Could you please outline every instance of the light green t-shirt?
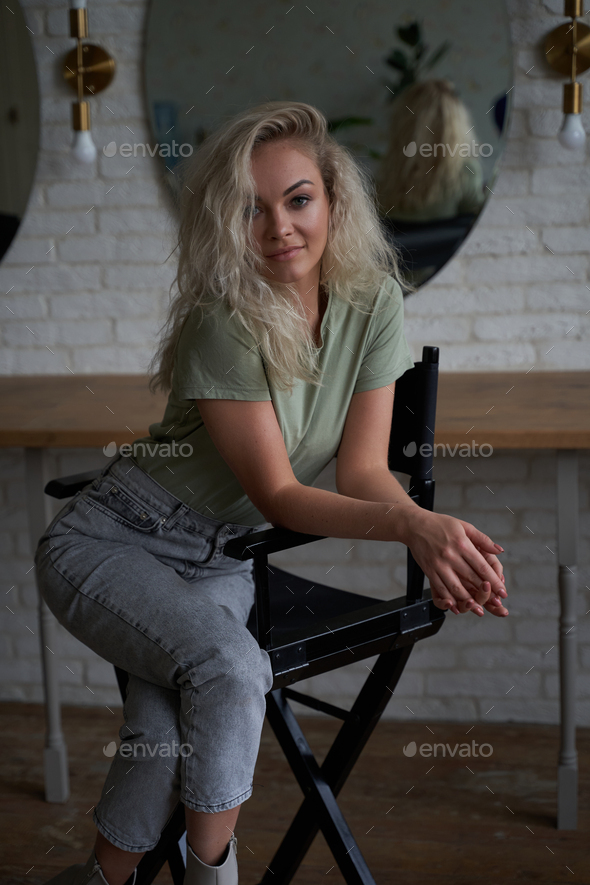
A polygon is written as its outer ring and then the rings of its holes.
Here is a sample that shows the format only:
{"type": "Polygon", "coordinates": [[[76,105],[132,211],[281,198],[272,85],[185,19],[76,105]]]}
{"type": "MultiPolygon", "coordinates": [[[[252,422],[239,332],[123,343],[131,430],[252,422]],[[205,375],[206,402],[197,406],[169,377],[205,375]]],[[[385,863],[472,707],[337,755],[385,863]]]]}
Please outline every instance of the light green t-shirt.
{"type": "Polygon", "coordinates": [[[399,284],[389,275],[377,293],[371,314],[363,313],[337,297],[328,286],[328,302],[321,324],[321,347],[317,349],[324,387],[320,388],[296,378],[292,393],[275,389],[267,380],[260,352],[252,337],[224,303],[198,325],[202,310],[191,312],[179,337],[170,394],[162,421],[149,426],[150,436],[134,442],[132,459],[157,482],[196,511],[220,521],[258,527],[267,521],[250,500],[210,438],[194,399],[272,400],[294,474],[301,484],[311,485],[337,452],[352,394],[389,385],[415,365],[403,332],[403,296],[399,284]]]}

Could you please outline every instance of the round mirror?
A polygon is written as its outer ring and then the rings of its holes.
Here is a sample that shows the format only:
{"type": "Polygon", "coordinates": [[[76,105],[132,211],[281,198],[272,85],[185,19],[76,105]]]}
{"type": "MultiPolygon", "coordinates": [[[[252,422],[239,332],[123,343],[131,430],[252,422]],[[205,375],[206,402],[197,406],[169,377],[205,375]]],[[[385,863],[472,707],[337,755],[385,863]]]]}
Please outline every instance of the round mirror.
{"type": "Polygon", "coordinates": [[[386,2],[342,2],[325,12],[305,6],[262,4],[255,9],[226,0],[213,4],[188,0],[151,0],[145,56],[145,79],[150,121],[164,175],[175,193],[177,182],[174,166],[196,148],[220,123],[245,108],[269,100],[295,100],[310,103],[325,113],[333,136],[353,153],[374,179],[383,226],[402,250],[404,277],[418,287],[442,268],[468,235],[492,190],[507,132],[512,84],[512,59],[508,16],[504,3],[466,4],[458,0],[423,0],[418,17],[414,4],[397,0],[386,2]]]}
{"type": "Polygon", "coordinates": [[[2,87],[0,94],[0,258],[4,256],[15,236],[26,209],[34,180],[39,146],[39,97],[36,64],[29,30],[18,2],[12,2],[9,7],[3,3],[0,9],[0,80],[2,87]]]}

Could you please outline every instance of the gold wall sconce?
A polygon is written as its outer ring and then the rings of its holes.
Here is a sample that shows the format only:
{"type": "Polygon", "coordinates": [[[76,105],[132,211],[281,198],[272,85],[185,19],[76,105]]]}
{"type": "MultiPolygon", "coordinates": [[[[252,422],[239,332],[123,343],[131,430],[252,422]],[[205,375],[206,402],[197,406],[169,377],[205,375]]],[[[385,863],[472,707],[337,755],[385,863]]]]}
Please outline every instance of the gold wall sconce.
{"type": "Polygon", "coordinates": [[[581,122],[582,102],[582,84],[576,81],[576,76],[590,67],[590,27],[576,19],[583,15],[583,0],[564,0],[564,15],[570,17],[572,21],[556,28],[547,35],[545,43],[545,52],[547,60],[553,69],[570,77],[570,82],[564,84],[563,103],[564,119],[558,137],[560,143],[564,148],[573,149],[584,146],[586,138],[586,134],[581,122]]]}
{"type": "Polygon", "coordinates": [[[85,96],[96,94],[106,88],[111,82],[115,73],[115,62],[108,52],[96,45],[88,43],[83,44],[82,40],[88,38],[88,19],[86,0],[72,0],[69,12],[70,36],[77,40],[77,46],[68,53],[64,60],[63,73],[65,80],[77,94],[77,101],[72,103],[72,122],[74,133],[74,139],[72,145],[72,153],[76,161],[83,163],[93,162],[98,154],[91,135],[90,106],[85,96]]]}

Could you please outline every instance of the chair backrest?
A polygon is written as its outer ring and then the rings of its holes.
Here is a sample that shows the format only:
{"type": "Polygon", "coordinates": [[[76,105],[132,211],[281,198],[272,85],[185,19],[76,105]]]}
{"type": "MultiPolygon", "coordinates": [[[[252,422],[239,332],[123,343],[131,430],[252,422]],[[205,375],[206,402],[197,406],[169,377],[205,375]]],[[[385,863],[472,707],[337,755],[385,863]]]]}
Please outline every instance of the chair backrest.
{"type": "Polygon", "coordinates": [[[391,435],[389,445],[388,461],[389,469],[407,474],[416,479],[430,479],[433,466],[434,438],[438,384],[438,370],[439,348],[432,346],[424,346],[422,356],[422,361],[417,363],[396,381],[391,435]]]}
{"type": "MultiPolygon", "coordinates": [[[[390,470],[410,475],[409,494],[424,509],[433,509],[435,483],[432,474],[434,463],[434,442],[438,385],[439,348],[435,346],[424,346],[421,361],[399,378],[395,386],[394,405],[388,455],[388,465],[390,470]]],[[[415,562],[408,547],[408,574],[407,601],[412,602],[423,598],[424,574],[415,562]]]]}

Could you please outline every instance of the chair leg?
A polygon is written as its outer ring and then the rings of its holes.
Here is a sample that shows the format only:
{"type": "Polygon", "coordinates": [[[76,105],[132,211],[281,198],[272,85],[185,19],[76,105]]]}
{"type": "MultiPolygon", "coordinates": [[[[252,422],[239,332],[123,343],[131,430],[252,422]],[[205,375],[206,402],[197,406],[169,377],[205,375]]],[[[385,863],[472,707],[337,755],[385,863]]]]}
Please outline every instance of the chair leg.
{"type": "Polygon", "coordinates": [[[126,671],[116,666],[114,668],[123,704],[125,704],[127,688],[129,677],[127,671],[126,671]]]}
{"type": "Polygon", "coordinates": [[[296,873],[320,828],[321,829],[348,885],[374,885],[374,880],[336,802],[336,798],[374,729],[400,678],[413,647],[409,645],[380,655],[323,762],[319,767],[293,713],[280,689],[267,695],[267,715],[272,728],[306,796],[259,885],[270,885],[271,881],[287,885],[296,873]]]}
{"type": "Polygon", "coordinates": [[[178,843],[170,847],[167,858],[174,885],[183,885],[186,869],[184,859],[178,843]]]}

